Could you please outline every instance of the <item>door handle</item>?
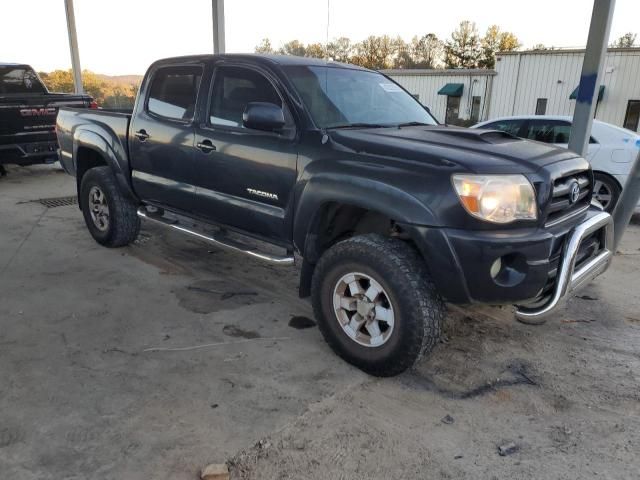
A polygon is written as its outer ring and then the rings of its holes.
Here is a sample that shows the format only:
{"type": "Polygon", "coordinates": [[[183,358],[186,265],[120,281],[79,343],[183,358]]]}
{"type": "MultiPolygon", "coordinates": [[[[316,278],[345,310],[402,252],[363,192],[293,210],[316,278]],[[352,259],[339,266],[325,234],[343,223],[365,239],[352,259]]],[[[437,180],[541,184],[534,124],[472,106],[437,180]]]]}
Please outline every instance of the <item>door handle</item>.
{"type": "Polygon", "coordinates": [[[139,141],[143,142],[147,140],[150,137],[144,129],[142,129],[138,131],[133,134],[138,138],[139,141]]]}
{"type": "Polygon", "coordinates": [[[201,142],[199,142],[195,145],[204,153],[207,154],[211,152],[216,150],[216,146],[211,142],[211,140],[206,139],[201,142]]]}

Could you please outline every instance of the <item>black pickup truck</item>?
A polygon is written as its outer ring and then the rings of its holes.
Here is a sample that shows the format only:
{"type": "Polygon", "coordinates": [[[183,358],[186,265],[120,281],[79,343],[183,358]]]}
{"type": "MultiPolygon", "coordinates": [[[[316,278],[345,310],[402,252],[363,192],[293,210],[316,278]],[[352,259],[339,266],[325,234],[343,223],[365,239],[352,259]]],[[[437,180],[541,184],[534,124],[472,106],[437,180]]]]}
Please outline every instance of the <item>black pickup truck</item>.
{"type": "Polygon", "coordinates": [[[245,55],[206,55],[164,59],[153,64],[146,74],[132,114],[61,108],[57,123],[62,165],[77,178],[79,201],[89,231],[98,242],[109,247],[125,246],[138,236],[141,218],[257,258],[280,264],[292,264],[297,253],[302,259],[299,295],[312,297],[314,311],[325,339],[340,356],[371,374],[385,376],[402,372],[433,347],[439,335],[447,303],[515,304],[519,320],[536,323],[553,313],[564,298],[606,269],[610,263],[613,228],[610,215],[591,203],[593,178],[588,162],[568,150],[516,138],[504,132],[473,130],[439,125],[426,108],[392,80],[379,73],[349,65],[296,57],[245,55]],[[230,230],[281,247],[281,255],[250,247],[230,230]]]}
{"type": "Polygon", "coordinates": [[[89,95],[77,95],[61,93],[49,93],[36,73],[29,65],[0,63],[0,172],[4,171],[2,165],[10,163],[24,165],[57,161],[57,145],[55,131],[56,116],[59,108],[63,106],[88,108],[97,106],[89,95]]]}

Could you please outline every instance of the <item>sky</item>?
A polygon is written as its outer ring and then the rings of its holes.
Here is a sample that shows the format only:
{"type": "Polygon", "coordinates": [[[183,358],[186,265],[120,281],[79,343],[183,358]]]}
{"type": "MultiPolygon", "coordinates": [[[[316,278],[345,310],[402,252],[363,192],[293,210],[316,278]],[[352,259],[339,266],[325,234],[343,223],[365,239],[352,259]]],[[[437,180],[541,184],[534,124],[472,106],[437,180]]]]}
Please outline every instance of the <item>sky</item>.
{"type": "MultiPolygon", "coordinates": [[[[345,36],[357,42],[370,35],[401,36],[406,40],[432,32],[445,40],[462,20],[473,20],[482,34],[489,25],[495,24],[516,34],[526,48],[538,43],[559,47],[585,46],[593,0],[539,0],[526,2],[515,0],[328,0],[225,0],[225,8],[227,52],[251,52],[263,38],[270,38],[275,48],[293,38],[305,43],[325,42],[328,33],[329,39],[345,36]]],[[[82,68],[109,75],[130,74],[143,74],[150,63],[161,57],[212,52],[212,31],[211,0],[75,0],[75,11],[82,68]]],[[[64,0],[2,0],[0,39],[0,61],[29,63],[39,71],[71,68],[64,5],[64,0]]],[[[612,40],[627,32],[640,33],[640,0],[617,0],[611,35],[612,40]]]]}

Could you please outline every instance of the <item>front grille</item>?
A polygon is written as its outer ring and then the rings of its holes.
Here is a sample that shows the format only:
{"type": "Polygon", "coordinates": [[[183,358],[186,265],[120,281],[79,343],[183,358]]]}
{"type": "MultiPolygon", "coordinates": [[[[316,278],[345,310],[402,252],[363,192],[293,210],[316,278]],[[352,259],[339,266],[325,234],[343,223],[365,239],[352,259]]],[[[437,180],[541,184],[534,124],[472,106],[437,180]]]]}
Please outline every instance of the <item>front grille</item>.
{"type": "Polygon", "coordinates": [[[551,199],[547,208],[547,215],[546,220],[547,226],[558,223],[584,210],[591,202],[592,187],[591,176],[590,172],[582,172],[577,174],[560,177],[554,181],[551,199]],[[579,193],[578,198],[572,201],[572,193],[573,187],[577,183],[579,187],[579,193]]]}
{"type": "Polygon", "coordinates": [[[581,242],[576,255],[575,266],[576,270],[601,253],[604,246],[604,238],[605,230],[601,229],[585,237],[581,242]]]}

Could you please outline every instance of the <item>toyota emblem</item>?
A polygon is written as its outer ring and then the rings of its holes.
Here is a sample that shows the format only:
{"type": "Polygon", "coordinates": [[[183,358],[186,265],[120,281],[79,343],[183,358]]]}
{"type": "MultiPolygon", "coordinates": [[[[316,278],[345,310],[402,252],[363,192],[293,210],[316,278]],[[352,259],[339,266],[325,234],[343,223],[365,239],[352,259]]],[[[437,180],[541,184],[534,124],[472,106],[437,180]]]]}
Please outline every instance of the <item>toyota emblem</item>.
{"type": "Polygon", "coordinates": [[[577,202],[579,198],[580,194],[580,187],[577,181],[574,181],[571,185],[570,187],[569,198],[570,203],[573,204],[577,202]]]}

